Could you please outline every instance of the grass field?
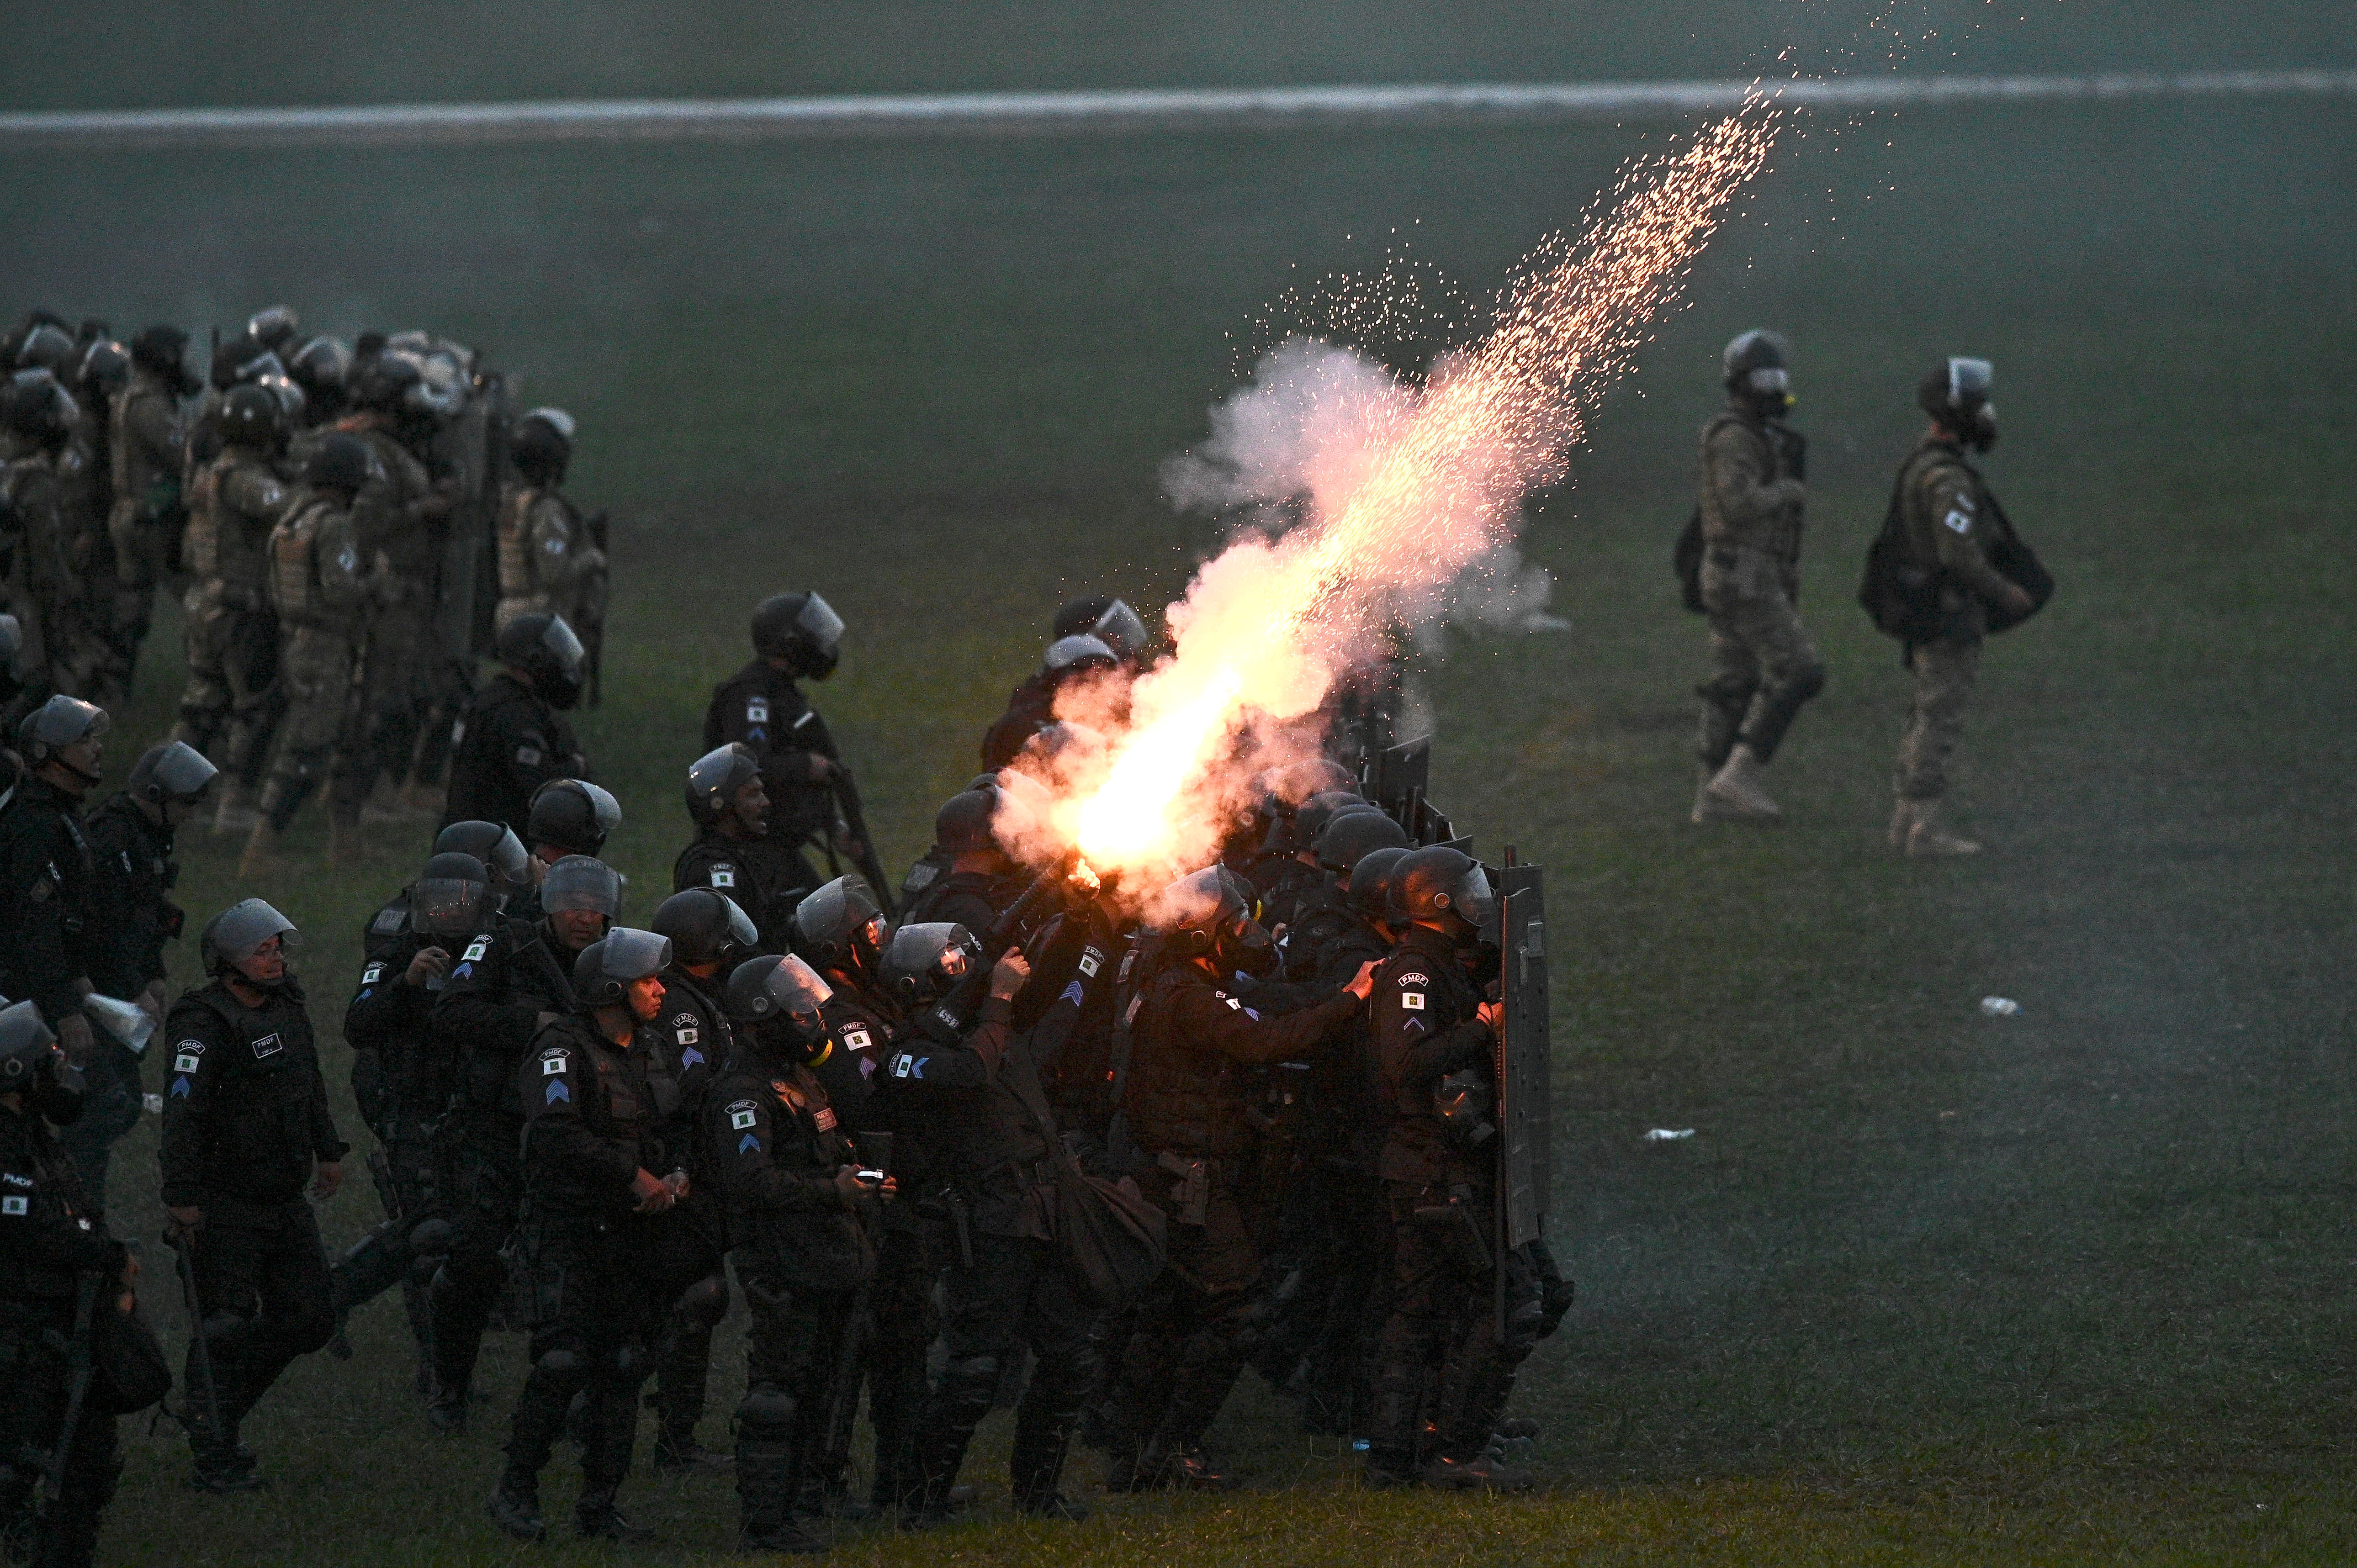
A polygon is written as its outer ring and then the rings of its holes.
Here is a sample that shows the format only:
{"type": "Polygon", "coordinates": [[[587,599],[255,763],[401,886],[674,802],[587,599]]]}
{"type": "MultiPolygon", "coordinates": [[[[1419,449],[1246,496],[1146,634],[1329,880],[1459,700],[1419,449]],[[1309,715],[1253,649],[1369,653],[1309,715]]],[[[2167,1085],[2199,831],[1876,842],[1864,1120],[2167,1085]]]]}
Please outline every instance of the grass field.
{"type": "MultiPolygon", "coordinates": [[[[1526,548],[1555,575],[1566,632],[1458,641],[1419,677],[1438,723],[1437,793],[1460,824],[1549,866],[1558,997],[1557,1240],[1581,1302],[1528,1368],[1516,1406],[1545,1423],[1541,1496],[1501,1504],[1366,1494],[1250,1380],[1216,1437],[1264,1491],[1215,1501],[1116,1501],[1073,1531],[1012,1522],[986,1446],[983,1522],[917,1542],[854,1535],[845,1561],[1385,1563],[2345,1562],[2357,1553],[2350,1140],[2357,677],[2348,431],[2357,421],[2357,113],[2329,102],[1940,112],[1791,140],[1558,490],[1533,503],[1526,548]],[[1994,357],[2007,434],[1990,478],[2064,585],[2051,611],[1990,649],[1960,803],[1993,851],[1962,866],[1897,863],[1879,843],[1904,678],[1849,599],[1929,360],[1953,349],[1994,357]],[[1687,735],[1701,640],[1666,575],[1720,341],[1760,322],[1791,332],[1813,460],[1807,612],[1833,672],[1775,770],[1791,824],[1770,834],[1689,827],[1687,735]]],[[[584,421],[576,492],[621,519],[608,702],[582,728],[630,816],[614,848],[643,918],[687,830],[676,793],[708,683],[736,666],[745,609],[773,587],[818,585],[853,625],[844,671],[815,693],[858,768],[888,862],[906,864],[1063,596],[1101,586],[1159,605],[1217,535],[1160,502],[1154,476],[1249,361],[1272,300],[1308,276],[1378,265],[1395,237],[1478,292],[1667,127],[924,145],[0,158],[0,220],[18,306],[231,325],[281,296],[329,329],[427,323],[475,342],[584,421]]],[[[1656,48],[1598,12],[1587,51],[1518,12],[1491,37],[1401,8],[1389,27],[1286,23],[1255,56],[1235,17],[1183,48],[1168,26],[1004,47],[996,16],[966,66],[936,33],[899,69],[753,29],[740,59],[699,70],[692,44],[514,73],[453,60],[462,27],[355,79],[302,53],[282,91],[209,33],[17,102],[110,102],[1704,71],[1743,59],[1749,8],[1694,8],[1656,48]]],[[[185,1563],[604,1560],[569,1546],[511,1552],[480,1519],[520,1347],[495,1342],[476,1434],[437,1444],[405,1395],[404,1337],[391,1304],[354,1326],[361,1359],[299,1364],[248,1428],[277,1485],[227,1502],[183,1492],[184,1450],[136,1430],[106,1560],[185,1563]]],[[[1983,33],[1965,67],[2344,63],[2315,12],[2279,6],[2243,26],[2190,5],[2126,23],[2055,7],[1983,33]]],[[[238,888],[231,846],[190,835],[185,897],[198,916],[258,890],[308,928],[315,1009],[331,1023],[355,971],[359,922],[424,853],[422,835],[385,833],[361,872],[238,888]]],[[[735,1527],[725,1483],[635,1484],[667,1562],[724,1551],[735,1527]]],[[[152,1124],[124,1147],[117,1200],[131,1232],[155,1234],[152,1124]]],[[[115,766],[169,722],[169,641],[143,671],[115,766]]],[[[357,1181],[322,1216],[338,1239],[376,1217],[357,1181]]],[[[705,1440],[719,1443],[738,1361],[730,1326],[705,1440]]]]}

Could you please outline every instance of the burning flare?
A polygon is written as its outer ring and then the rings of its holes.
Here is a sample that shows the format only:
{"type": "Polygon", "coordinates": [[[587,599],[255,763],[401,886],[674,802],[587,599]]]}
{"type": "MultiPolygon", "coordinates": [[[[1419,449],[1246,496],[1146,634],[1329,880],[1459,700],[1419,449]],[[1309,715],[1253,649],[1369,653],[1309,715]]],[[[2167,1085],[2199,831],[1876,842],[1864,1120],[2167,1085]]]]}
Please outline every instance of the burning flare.
{"type": "Polygon", "coordinates": [[[1307,725],[1339,673],[1376,650],[1391,624],[1421,624],[1445,613],[1451,587],[1492,565],[1514,537],[1523,496],[1561,478],[1593,401],[1627,369],[1741,188],[1765,167],[1778,125],[1773,109],[1758,104],[1709,126],[1681,152],[1630,165],[1579,236],[1542,245],[1502,296],[1495,327],[1475,346],[1437,360],[1420,389],[1328,345],[1292,341],[1262,360],[1256,386],[1233,400],[1275,399],[1285,424],[1278,483],[1305,519],[1282,535],[1244,537],[1200,568],[1185,598],[1166,612],[1177,653],[1122,692],[1082,687],[1060,702],[1059,714],[1089,737],[1034,763],[1044,789],[1013,792],[997,825],[1009,848],[1034,861],[1075,846],[1097,870],[1148,889],[1211,862],[1228,826],[1253,805],[1253,780],[1264,770],[1315,754],[1319,736],[1307,725]]]}

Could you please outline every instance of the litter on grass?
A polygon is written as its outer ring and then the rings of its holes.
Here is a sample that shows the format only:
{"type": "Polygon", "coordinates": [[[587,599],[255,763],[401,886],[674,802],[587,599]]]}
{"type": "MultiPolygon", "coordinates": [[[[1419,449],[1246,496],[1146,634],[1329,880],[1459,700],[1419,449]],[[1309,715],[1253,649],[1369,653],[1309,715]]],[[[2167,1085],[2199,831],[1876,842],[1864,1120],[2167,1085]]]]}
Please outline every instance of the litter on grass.
{"type": "Polygon", "coordinates": [[[1691,1128],[1674,1130],[1663,1128],[1654,1128],[1644,1133],[1642,1141],[1651,1144],[1663,1143],[1691,1139],[1695,1134],[1695,1129],[1691,1128]]]}
{"type": "Polygon", "coordinates": [[[1994,1018],[2016,1015],[2020,1010],[2020,1004],[2016,1001],[2005,997],[1991,995],[1981,999],[1980,1009],[1985,1015],[1994,1018]]]}

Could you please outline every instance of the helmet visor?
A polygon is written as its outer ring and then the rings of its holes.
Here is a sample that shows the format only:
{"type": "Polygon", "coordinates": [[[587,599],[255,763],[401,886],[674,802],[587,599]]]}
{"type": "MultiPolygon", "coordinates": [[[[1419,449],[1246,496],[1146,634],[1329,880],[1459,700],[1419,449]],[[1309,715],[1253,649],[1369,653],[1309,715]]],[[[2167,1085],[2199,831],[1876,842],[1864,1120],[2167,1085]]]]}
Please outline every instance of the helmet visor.
{"type": "Polygon", "coordinates": [[[737,743],[732,742],[705,754],[691,765],[688,779],[689,787],[696,794],[725,802],[726,797],[732,792],[732,781],[741,769],[748,779],[756,767],[750,753],[737,743]]]}
{"type": "Polygon", "coordinates": [[[545,424],[562,440],[569,444],[574,440],[576,427],[575,419],[565,410],[554,407],[540,407],[528,412],[519,423],[539,422],[545,424]]]}
{"type": "Polygon", "coordinates": [[[1781,367],[1768,367],[1751,370],[1745,378],[1746,388],[1756,393],[1779,393],[1788,392],[1791,383],[1789,372],[1781,367]]]}
{"type": "Polygon", "coordinates": [[[487,892],[487,883],[456,878],[420,879],[412,885],[412,920],[417,929],[436,935],[454,936],[472,933],[479,926],[487,892]]]}
{"type": "Polygon", "coordinates": [[[185,742],[174,741],[165,746],[156,762],[152,775],[155,783],[167,795],[185,800],[199,796],[218,775],[219,769],[205,757],[185,742]]]}
{"type": "Polygon", "coordinates": [[[542,908],[551,913],[572,910],[596,912],[610,918],[619,911],[620,879],[617,871],[590,856],[567,855],[550,867],[542,886],[542,908]]]}
{"type": "Polygon", "coordinates": [[[1488,927],[1495,916],[1495,897],[1485,870],[1480,863],[1474,862],[1447,892],[1448,907],[1451,911],[1478,927],[1488,927]]]}
{"type": "Polygon", "coordinates": [[[210,939],[216,951],[233,964],[245,962],[273,936],[282,939],[282,950],[291,953],[299,944],[299,934],[294,925],[271,905],[259,898],[248,898],[222,912],[213,922],[210,939]]]}
{"type": "Polygon", "coordinates": [[[832,656],[836,652],[845,628],[845,623],[820,595],[813,591],[809,594],[794,622],[795,629],[823,656],[832,656]]]}
{"type": "Polygon", "coordinates": [[[619,927],[610,929],[603,940],[601,968],[605,976],[629,984],[659,973],[671,963],[673,951],[670,940],[655,932],[619,927]]]}
{"type": "Polygon", "coordinates": [[[758,929],[748,916],[736,901],[726,895],[721,895],[726,912],[729,940],[739,949],[752,949],[759,941],[758,929]]]}
{"type": "Polygon", "coordinates": [[[1969,409],[1988,401],[1993,386],[1993,365],[1989,360],[1971,358],[1951,358],[1948,361],[1949,398],[1952,405],[1959,409],[1969,409]]]}
{"type": "Polygon", "coordinates": [[[103,736],[111,729],[111,721],[104,710],[78,698],[59,694],[50,696],[31,716],[29,731],[31,739],[48,746],[70,745],[91,737],[103,736]]]}
{"type": "Polygon", "coordinates": [[[1116,599],[1092,625],[1091,631],[1121,656],[1135,656],[1146,644],[1149,636],[1146,627],[1136,612],[1123,600],[1116,599]]]}
{"type": "Polygon", "coordinates": [[[21,1087],[38,1062],[39,1056],[55,1043],[55,1036],[31,1001],[22,1001],[0,1010],[0,1091],[21,1087]]]}
{"type": "Polygon", "coordinates": [[[902,926],[894,931],[883,955],[882,971],[888,984],[910,981],[929,989],[932,983],[952,984],[967,973],[978,958],[979,942],[964,926],[952,922],[927,922],[902,926]]]}
{"type": "Polygon", "coordinates": [[[802,958],[790,954],[778,957],[765,982],[760,994],[770,1002],[775,1013],[807,1017],[814,1016],[833,996],[832,989],[802,958]]]}
{"type": "Polygon", "coordinates": [[[554,658],[565,678],[570,681],[577,681],[581,678],[586,660],[586,650],[573,629],[560,616],[552,618],[541,639],[543,644],[554,658]]]}

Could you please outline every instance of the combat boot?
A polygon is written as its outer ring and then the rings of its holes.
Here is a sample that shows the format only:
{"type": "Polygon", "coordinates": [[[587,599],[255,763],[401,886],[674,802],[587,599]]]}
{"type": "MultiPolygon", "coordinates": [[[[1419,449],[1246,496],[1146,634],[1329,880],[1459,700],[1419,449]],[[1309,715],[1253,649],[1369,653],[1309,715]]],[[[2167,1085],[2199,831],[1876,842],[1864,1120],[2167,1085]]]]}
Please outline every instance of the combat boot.
{"type": "Polygon", "coordinates": [[[535,1480],[531,1477],[504,1477],[487,1500],[486,1512],[499,1530],[518,1540],[535,1542],[544,1539],[548,1529],[540,1510],[535,1480]]]}
{"type": "Polygon", "coordinates": [[[1969,856],[1982,852],[1982,844],[1953,831],[1943,822],[1939,801],[1925,800],[1914,803],[1913,819],[1907,836],[1905,853],[1909,858],[1940,858],[1969,856]]]}
{"type": "Polygon", "coordinates": [[[1718,772],[1704,785],[1696,801],[1696,821],[1733,821],[1769,822],[1781,819],[1781,809],[1764,789],[1763,765],[1748,743],[1738,743],[1718,772]]]}
{"type": "Polygon", "coordinates": [[[282,832],[265,817],[257,817],[241,856],[238,870],[240,879],[246,882],[280,878],[290,875],[293,869],[281,852],[282,832]]]}
{"type": "Polygon", "coordinates": [[[256,791],[252,784],[231,781],[224,787],[213,826],[214,837],[229,837],[249,833],[260,820],[256,791]]]}
{"type": "Polygon", "coordinates": [[[743,1554],[761,1554],[775,1553],[813,1555],[823,1554],[831,1550],[826,1542],[802,1530],[794,1520],[787,1520],[758,1528],[747,1527],[741,1530],[737,1550],[743,1554]]]}
{"type": "Polygon", "coordinates": [[[1523,1490],[1532,1487],[1535,1480],[1530,1470],[1506,1462],[1502,1457],[1486,1448],[1469,1458],[1458,1459],[1442,1453],[1425,1464],[1418,1477],[1425,1486],[1446,1489],[1523,1490]]]}
{"type": "Polygon", "coordinates": [[[607,1487],[583,1492],[576,1505],[575,1520],[576,1534],[583,1540],[600,1540],[625,1545],[644,1544],[656,1539],[656,1530],[630,1520],[615,1508],[615,1490],[607,1487]]]}

